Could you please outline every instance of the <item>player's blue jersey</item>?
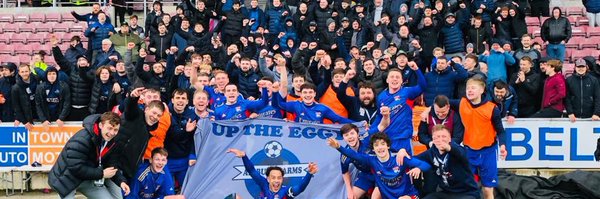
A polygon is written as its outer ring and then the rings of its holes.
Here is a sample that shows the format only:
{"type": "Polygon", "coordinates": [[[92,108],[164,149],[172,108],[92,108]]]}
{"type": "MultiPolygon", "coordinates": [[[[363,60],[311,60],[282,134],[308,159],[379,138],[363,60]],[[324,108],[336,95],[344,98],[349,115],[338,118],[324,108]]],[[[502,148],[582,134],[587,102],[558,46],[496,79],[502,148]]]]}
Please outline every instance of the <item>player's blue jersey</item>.
{"type": "Polygon", "coordinates": [[[404,165],[399,165],[396,161],[396,156],[390,153],[390,158],[384,162],[379,161],[378,157],[364,154],[360,154],[350,149],[340,147],[338,150],[343,154],[364,164],[367,164],[372,167],[375,172],[375,180],[383,198],[398,198],[405,195],[412,196],[418,195],[418,193],[411,181],[410,177],[407,173],[411,167],[417,167],[424,171],[428,170],[432,167],[425,162],[422,161],[415,158],[410,159],[406,158],[404,160],[404,165]]]}
{"type": "MultiPolygon", "coordinates": [[[[390,124],[384,131],[392,141],[392,143],[400,139],[407,139],[412,137],[413,129],[412,117],[413,115],[412,108],[407,104],[407,100],[412,100],[419,96],[427,85],[423,75],[420,71],[417,71],[418,81],[418,85],[413,87],[403,87],[395,93],[390,93],[388,88],[384,90],[377,96],[377,104],[378,108],[385,106],[389,107],[391,111],[390,118],[390,124]]],[[[371,126],[376,127],[378,126],[381,120],[382,115],[378,112],[376,120],[371,126]]],[[[369,132],[373,134],[377,132],[379,128],[371,128],[369,132]]],[[[396,151],[400,149],[392,149],[396,151]]]]}
{"type": "Polygon", "coordinates": [[[264,199],[292,199],[299,195],[299,194],[303,192],[308,185],[313,175],[308,172],[299,185],[291,187],[286,186],[282,185],[282,187],[276,192],[270,191],[269,184],[266,178],[260,175],[260,174],[254,167],[253,163],[249,160],[247,156],[244,156],[242,159],[246,170],[250,175],[256,184],[260,187],[261,191],[260,196],[257,198],[264,199]]]}
{"type": "Polygon", "coordinates": [[[204,90],[208,92],[209,96],[209,102],[211,106],[211,107],[214,111],[214,108],[220,106],[226,102],[226,98],[223,93],[219,92],[218,94],[216,91],[213,87],[209,86],[204,86],[204,90]]]}
{"type": "MultiPolygon", "coordinates": [[[[224,93],[219,92],[217,93],[215,89],[212,87],[208,86],[204,86],[204,90],[208,92],[210,99],[209,97],[209,102],[211,109],[215,110],[215,108],[220,106],[224,105],[226,101],[226,96],[225,98],[224,93]]],[[[244,99],[242,95],[239,95],[238,100],[243,99],[244,99]]]]}
{"type": "Polygon", "coordinates": [[[251,100],[239,99],[233,104],[224,104],[215,108],[215,120],[236,120],[247,119],[248,115],[247,111],[251,111],[256,112],[261,109],[268,105],[268,96],[267,89],[263,87],[263,92],[262,96],[260,100],[251,100]]]}
{"type": "MultiPolygon", "coordinates": [[[[359,171],[366,173],[371,173],[371,167],[367,165],[369,164],[364,164],[359,162],[354,159],[350,158],[345,155],[341,154],[341,166],[342,174],[344,174],[348,172],[350,164],[352,163],[359,171]]],[[[362,154],[367,154],[371,151],[363,141],[359,141],[359,143],[358,150],[355,152],[362,154]]],[[[350,150],[354,150],[348,145],[346,145],[345,148],[346,148],[350,150]]]]}
{"type": "Polygon", "coordinates": [[[275,92],[272,94],[278,97],[273,98],[277,105],[282,109],[288,112],[294,113],[296,115],[295,122],[309,123],[322,124],[324,119],[329,119],[335,122],[344,124],[347,123],[352,123],[353,121],[338,115],[325,105],[315,102],[310,105],[303,104],[305,103],[301,101],[295,101],[285,102],[278,92],[275,92]]]}
{"type": "Polygon", "coordinates": [[[210,109],[207,108],[208,115],[206,117],[202,117],[196,113],[196,110],[194,106],[188,106],[187,109],[193,112],[196,116],[196,120],[208,118],[214,117],[214,111],[210,109]]]}
{"type": "Polygon", "coordinates": [[[151,199],[162,198],[166,196],[175,194],[174,189],[174,184],[171,175],[163,170],[162,172],[154,173],[151,169],[151,165],[141,169],[137,172],[136,177],[131,180],[130,185],[131,191],[129,195],[124,198],[129,199],[151,199]]]}
{"type": "Polygon", "coordinates": [[[276,118],[283,119],[283,111],[277,105],[273,103],[273,97],[270,97],[269,100],[268,105],[256,112],[258,115],[259,113],[259,117],[266,118],[276,118]]]}

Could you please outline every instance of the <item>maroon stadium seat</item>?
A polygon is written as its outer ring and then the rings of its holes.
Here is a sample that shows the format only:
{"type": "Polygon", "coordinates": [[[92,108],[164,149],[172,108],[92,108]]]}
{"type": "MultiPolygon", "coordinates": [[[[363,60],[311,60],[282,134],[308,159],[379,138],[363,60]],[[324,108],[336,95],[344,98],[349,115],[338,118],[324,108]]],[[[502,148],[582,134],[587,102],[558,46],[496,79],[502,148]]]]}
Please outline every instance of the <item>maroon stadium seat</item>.
{"type": "Polygon", "coordinates": [[[15,23],[6,23],[8,24],[4,24],[3,28],[3,32],[5,33],[7,32],[11,32],[18,33],[19,31],[19,24],[15,23]]]}
{"type": "Polygon", "coordinates": [[[72,32],[84,32],[87,27],[87,24],[83,22],[78,22],[80,23],[75,23],[70,26],[69,31],[72,32]]]}
{"type": "Polygon", "coordinates": [[[572,75],[574,71],[575,66],[573,65],[575,64],[569,63],[564,63],[563,65],[562,72],[565,77],[568,77],[572,75]]]}
{"type": "Polygon", "coordinates": [[[38,23],[22,23],[20,27],[19,26],[19,31],[20,33],[27,32],[34,33],[36,29],[36,24],[38,23]]]}
{"type": "Polygon", "coordinates": [[[13,24],[14,23],[29,23],[29,15],[27,14],[14,14],[13,24]]]}
{"type": "Polygon", "coordinates": [[[50,22],[52,23],[39,23],[36,27],[36,31],[37,33],[41,32],[45,32],[47,33],[52,32],[54,24],[54,22],[50,22]]]}
{"type": "Polygon", "coordinates": [[[55,24],[52,30],[52,32],[68,32],[69,28],[69,25],[71,24],[65,23],[58,23],[56,24],[55,24]]]}
{"type": "Polygon", "coordinates": [[[65,12],[61,14],[61,22],[75,22],[77,21],[72,15],[70,12],[65,12]]]}
{"type": "Polygon", "coordinates": [[[19,60],[20,64],[30,64],[31,60],[31,55],[23,54],[21,54],[17,56],[19,60]]]}
{"type": "Polygon", "coordinates": [[[531,27],[532,26],[537,26],[537,27],[541,26],[541,23],[539,18],[537,17],[527,17],[525,18],[527,26],[531,27]]]}
{"type": "Polygon", "coordinates": [[[2,59],[2,62],[6,63],[7,62],[11,62],[17,64],[19,64],[19,57],[11,55],[6,55],[8,56],[4,59],[2,59]]]}
{"type": "Polygon", "coordinates": [[[40,13],[36,12],[37,13],[30,13],[29,17],[29,21],[32,22],[45,22],[45,15],[44,13],[40,13]]]}
{"type": "Polygon", "coordinates": [[[47,13],[45,16],[45,20],[46,24],[48,22],[61,22],[61,14],[59,13],[47,13]]]}
{"type": "Polygon", "coordinates": [[[583,16],[584,14],[584,12],[583,7],[579,6],[577,7],[568,7],[564,8],[565,14],[568,16],[575,16],[573,15],[579,16],[583,16]]]}
{"type": "Polygon", "coordinates": [[[10,44],[15,46],[15,54],[17,54],[22,55],[20,54],[28,55],[28,56],[32,55],[33,50],[34,52],[33,46],[24,44],[10,44]]]}
{"type": "Polygon", "coordinates": [[[28,34],[29,33],[21,33],[19,34],[13,34],[11,38],[10,39],[10,45],[13,45],[17,43],[25,44],[27,42],[28,34]]]}
{"type": "Polygon", "coordinates": [[[586,31],[587,37],[600,36],[600,27],[587,27],[586,31]]]}
{"type": "Polygon", "coordinates": [[[0,34],[0,43],[4,43],[2,44],[0,44],[1,45],[5,45],[10,43],[10,39],[14,33],[2,33],[4,34],[0,34]]]}
{"type": "Polygon", "coordinates": [[[38,33],[30,34],[27,40],[27,43],[33,43],[31,42],[42,44],[44,44],[46,40],[46,38],[50,38],[48,37],[48,33],[42,32],[36,32],[38,33]]]}
{"type": "Polygon", "coordinates": [[[60,43],[66,43],[64,42],[68,43],[72,37],[74,35],[71,33],[54,33],[57,37],[58,38],[60,39],[60,43]]]}
{"type": "Polygon", "coordinates": [[[572,36],[575,37],[585,37],[586,35],[586,31],[585,27],[572,27],[572,36]]]}
{"type": "Polygon", "coordinates": [[[600,56],[600,51],[599,51],[595,49],[582,49],[584,50],[580,50],[574,51],[572,55],[571,56],[571,60],[575,60],[588,56],[592,56],[596,58],[599,56],[600,56]]]}
{"type": "Polygon", "coordinates": [[[582,49],[585,48],[598,49],[600,44],[600,37],[593,37],[591,38],[586,38],[580,45],[580,46],[582,49]]]}
{"type": "Polygon", "coordinates": [[[11,14],[0,14],[0,23],[13,23],[13,15],[11,14]]]}
{"type": "Polygon", "coordinates": [[[581,37],[573,37],[565,44],[566,48],[568,48],[579,49],[580,45],[585,38],[581,37]]]}
{"type": "Polygon", "coordinates": [[[578,16],[569,16],[567,17],[569,21],[572,26],[578,26],[577,22],[578,20],[578,16]]]}
{"type": "Polygon", "coordinates": [[[5,54],[14,55],[14,46],[10,45],[0,45],[0,54],[5,54]]]}
{"type": "Polygon", "coordinates": [[[589,26],[589,18],[588,20],[586,16],[580,16],[582,17],[578,17],[577,22],[577,26],[589,26]]]}

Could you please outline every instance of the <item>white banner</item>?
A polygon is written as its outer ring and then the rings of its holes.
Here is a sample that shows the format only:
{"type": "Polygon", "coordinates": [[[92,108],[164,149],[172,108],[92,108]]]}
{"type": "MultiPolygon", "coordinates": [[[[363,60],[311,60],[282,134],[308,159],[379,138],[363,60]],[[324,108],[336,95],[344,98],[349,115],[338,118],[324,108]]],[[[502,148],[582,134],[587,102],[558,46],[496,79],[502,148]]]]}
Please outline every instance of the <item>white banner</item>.
{"type": "Polygon", "coordinates": [[[588,120],[579,120],[573,124],[567,119],[518,119],[514,124],[510,125],[505,122],[504,126],[506,130],[508,156],[505,161],[500,160],[498,166],[501,168],[600,168],[600,162],[595,161],[594,156],[597,140],[600,136],[600,122],[588,120]]]}

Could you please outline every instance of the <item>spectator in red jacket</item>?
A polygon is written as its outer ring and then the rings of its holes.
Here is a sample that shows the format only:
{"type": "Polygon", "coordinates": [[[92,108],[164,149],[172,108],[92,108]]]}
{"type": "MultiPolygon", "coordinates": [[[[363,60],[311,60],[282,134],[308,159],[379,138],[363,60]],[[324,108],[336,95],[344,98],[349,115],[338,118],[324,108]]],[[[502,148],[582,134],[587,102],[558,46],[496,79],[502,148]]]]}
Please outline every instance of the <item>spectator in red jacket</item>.
{"type": "Polygon", "coordinates": [[[542,109],[530,117],[535,118],[557,118],[563,116],[563,111],[565,108],[564,100],[566,96],[566,86],[565,79],[561,72],[562,68],[562,63],[558,60],[551,60],[547,62],[547,65],[540,65],[546,68],[542,69],[548,77],[545,81],[542,102],[542,109]]]}

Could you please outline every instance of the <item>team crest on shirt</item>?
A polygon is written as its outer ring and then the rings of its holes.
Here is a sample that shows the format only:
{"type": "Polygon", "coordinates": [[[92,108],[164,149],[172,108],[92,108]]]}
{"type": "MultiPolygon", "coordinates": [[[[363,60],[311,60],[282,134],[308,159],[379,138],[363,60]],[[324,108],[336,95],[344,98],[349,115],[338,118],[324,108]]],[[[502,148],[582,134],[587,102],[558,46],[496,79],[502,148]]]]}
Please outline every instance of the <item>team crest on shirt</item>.
{"type": "Polygon", "coordinates": [[[393,172],[397,174],[398,173],[400,173],[400,167],[399,166],[395,166],[394,168],[393,166],[393,172]]]}
{"type": "Polygon", "coordinates": [[[399,95],[395,95],[397,96],[394,96],[394,100],[396,101],[400,100],[401,97],[399,95]]]}
{"type": "Polygon", "coordinates": [[[316,117],[320,117],[319,118],[322,116],[321,112],[315,112],[316,117]]]}
{"type": "MultiPolygon", "coordinates": [[[[250,157],[251,162],[255,163],[255,168],[261,175],[265,177],[267,168],[271,166],[280,166],[285,172],[283,183],[283,185],[290,185],[299,184],[308,171],[308,162],[303,162],[291,151],[285,148],[280,142],[273,140],[267,141],[262,150],[257,151],[254,155],[247,157],[250,157]]],[[[243,165],[237,165],[233,167],[238,173],[232,180],[234,181],[243,180],[249,194],[255,196],[260,195],[260,189],[253,180],[243,165]]]]}
{"type": "Polygon", "coordinates": [[[242,111],[242,107],[240,106],[238,106],[235,108],[236,112],[241,112],[242,111]]]}

